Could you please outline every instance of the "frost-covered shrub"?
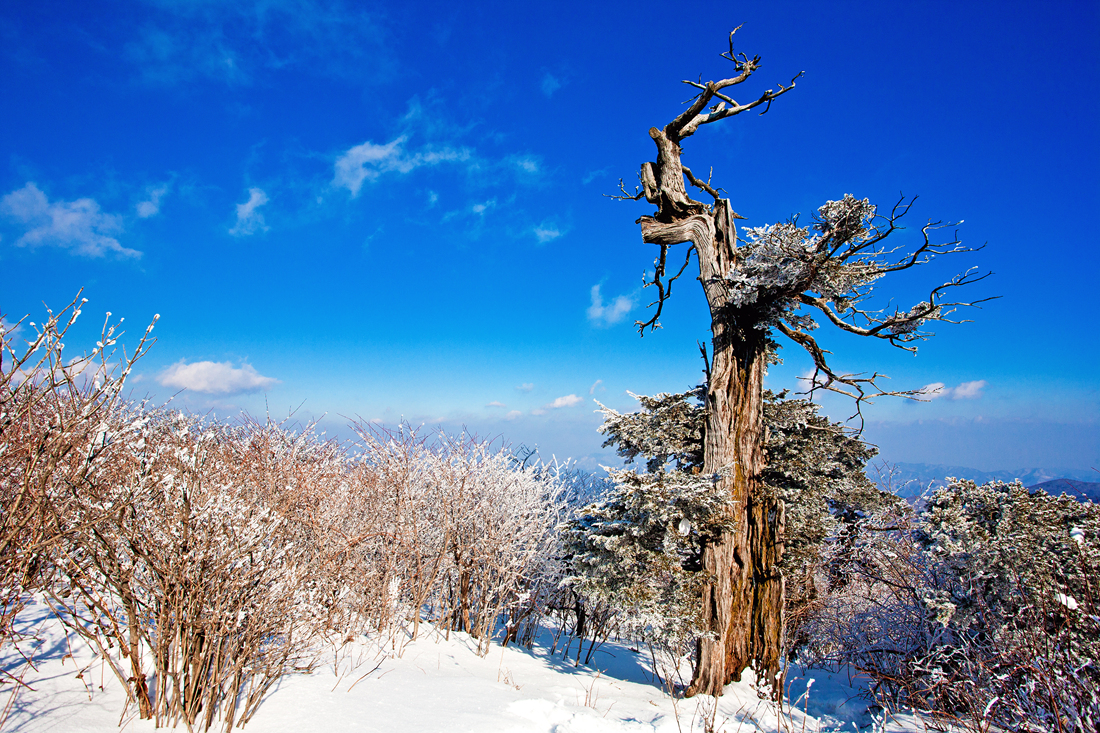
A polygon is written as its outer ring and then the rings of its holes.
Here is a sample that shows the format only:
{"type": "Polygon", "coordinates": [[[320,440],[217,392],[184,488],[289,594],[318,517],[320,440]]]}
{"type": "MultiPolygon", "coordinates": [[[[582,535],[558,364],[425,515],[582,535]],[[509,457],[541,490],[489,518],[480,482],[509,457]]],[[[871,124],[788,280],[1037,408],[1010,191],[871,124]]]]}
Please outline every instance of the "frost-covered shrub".
{"type": "Polygon", "coordinates": [[[482,653],[487,652],[498,619],[510,610],[514,626],[524,609],[530,610],[531,595],[556,550],[554,531],[560,519],[560,483],[553,467],[535,463],[520,466],[507,450],[464,439],[443,438],[434,456],[442,480],[437,484],[437,500],[444,510],[445,555],[437,604],[439,618],[451,628],[467,631],[480,640],[482,653]]]}
{"type": "Polygon", "coordinates": [[[309,434],[297,434],[269,424],[227,425],[177,413],[136,409],[120,413],[102,432],[103,480],[81,487],[78,504],[68,516],[68,538],[54,560],[61,577],[52,590],[51,602],[70,626],[95,646],[119,679],[143,718],[155,718],[157,723],[209,729],[216,719],[228,729],[247,722],[272,684],[288,670],[308,659],[316,612],[311,588],[319,558],[310,544],[302,543],[280,497],[300,482],[315,485],[340,459],[309,434]]]}
{"type": "MultiPolygon", "coordinates": [[[[133,365],[148,349],[151,325],[132,353],[119,356],[116,351],[120,323],[105,322],[97,345],[84,355],[64,352],[67,335],[76,322],[86,301],[78,297],[58,313],[47,310],[46,319],[34,323],[25,318],[13,324],[0,317],[0,647],[23,641],[14,624],[29,596],[48,587],[53,577],[52,558],[66,537],[65,518],[74,508],[79,490],[102,481],[106,463],[102,460],[104,430],[121,407],[119,396],[133,365]]],[[[23,690],[14,673],[0,669],[0,683],[16,682],[6,689],[23,690]]],[[[24,647],[19,654],[32,653],[24,647]]]]}
{"type": "Polygon", "coordinates": [[[994,725],[1013,730],[1056,731],[1093,731],[1100,722],[1100,622],[1097,595],[1100,572],[1100,507],[1065,496],[1054,498],[1040,491],[1032,494],[1019,484],[994,483],[980,486],[968,481],[956,481],[935,493],[922,514],[880,515],[864,522],[845,566],[849,583],[829,597],[813,623],[813,652],[822,660],[849,663],[875,679],[877,689],[895,704],[916,706],[953,721],[981,729],[994,725]]]}
{"type": "Polygon", "coordinates": [[[505,639],[517,637],[519,625],[538,618],[545,596],[542,576],[551,572],[555,554],[555,528],[560,520],[562,483],[556,467],[517,459],[510,451],[464,436],[422,436],[404,426],[391,433],[360,427],[361,444],[335,494],[316,497],[316,511],[326,519],[316,524],[320,544],[335,561],[327,566],[326,589],[332,626],[344,632],[405,633],[415,638],[422,613],[445,629],[470,632],[486,652],[502,617],[507,616],[505,639]]]}
{"type": "Polygon", "coordinates": [[[609,470],[607,493],[597,501],[578,509],[561,530],[563,551],[571,570],[565,584],[592,606],[614,609],[621,630],[676,655],[687,653],[703,630],[700,599],[703,583],[701,556],[704,542],[718,535],[732,516],[726,495],[716,489],[713,477],[701,475],[705,410],[699,403],[701,387],[685,393],[636,396],[643,409],[624,415],[601,405],[605,418],[601,431],[609,436],[603,445],[614,446],[629,463],[644,458],[647,471],[609,470]]]}
{"type": "Polygon", "coordinates": [[[1095,730],[1100,724],[1100,539],[1100,507],[1066,496],[1052,497],[1041,491],[1031,494],[1022,485],[997,483],[980,486],[968,481],[958,481],[934,494],[921,524],[921,537],[930,564],[932,583],[919,590],[923,604],[935,611],[935,620],[951,632],[945,646],[965,649],[963,660],[941,649],[930,650],[928,668],[966,678],[965,684],[939,692],[941,708],[982,708],[984,715],[997,724],[1017,729],[1052,730],[1095,730]]]}

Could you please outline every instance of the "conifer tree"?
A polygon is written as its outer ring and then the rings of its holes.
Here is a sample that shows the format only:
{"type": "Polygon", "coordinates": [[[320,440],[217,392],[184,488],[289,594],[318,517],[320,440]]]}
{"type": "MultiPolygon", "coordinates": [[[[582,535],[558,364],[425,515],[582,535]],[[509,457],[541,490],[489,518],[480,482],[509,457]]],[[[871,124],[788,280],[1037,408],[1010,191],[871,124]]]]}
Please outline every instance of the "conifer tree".
{"type": "Polygon", "coordinates": [[[953,236],[939,236],[953,226],[934,221],[922,226],[914,247],[904,249],[887,240],[898,231],[914,200],[905,198],[883,212],[866,199],[846,194],[819,207],[810,226],[800,226],[796,220],[748,229],[740,242],[735,223],[739,218],[725,192],[683,165],[684,141],[705,126],[753,110],[767,112],[775,100],[793,90],[800,75],[743,103],[732,95],[760,69],[760,57],[734,51],[734,30],[724,57],[733,64],[732,76],[711,81],[683,81],[696,92],[684,110],[663,127],[648,130],[657,150],[656,160],[641,165],[640,186],[630,193],[620,183],[621,199],[645,200],[657,209],[638,219],[644,243],[658,246],[658,253],[645,285],[657,290],[652,317],[637,323],[640,332],[656,329],[673,284],[695,260],[709,308],[712,334],[705,403],[707,426],[703,450],[703,471],[726,498],[729,528],[704,544],[702,563],[711,577],[702,590],[703,618],[709,633],[700,644],[698,667],[689,692],[716,694],[751,664],[762,678],[777,684],[783,633],[784,584],[781,569],[784,516],[782,500],[764,491],[763,378],[778,333],[805,349],[815,364],[812,387],[852,395],[858,407],[866,398],[884,394],[917,395],[915,391],[888,390],[880,383],[884,375],[847,373],[835,368],[813,332],[823,320],[850,334],[879,339],[910,352],[931,333],[925,329],[930,322],[951,320],[958,307],[975,304],[950,300],[954,289],[984,278],[971,269],[927,291],[927,297],[907,309],[871,303],[872,290],[884,277],[928,262],[938,255],[973,251],[953,236]],[[677,245],[685,245],[679,268],[669,259],[677,245]],[[689,196],[685,182],[710,201],[698,201],[689,196]]]}
{"type": "MultiPolygon", "coordinates": [[[[645,466],[611,471],[612,488],[603,498],[584,507],[563,529],[564,548],[572,560],[572,584],[578,592],[622,611],[622,625],[640,638],[681,655],[708,633],[700,595],[709,577],[702,564],[705,547],[732,529],[733,506],[712,475],[702,472],[706,429],[705,386],[682,393],[636,396],[642,410],[624,415],[603,405],[605,446],[613,446],[627,462],[645,466]]],[[[863,469],[876,450],[854,437],[840,425],[820,416],[813,402],[765,393],[764,411],[769,463],[761,478],[763,490],[787,507],[787,551],[782,569],[797,581],[796,602],[813,594],[813,574],[824,545],[844,536],[844,525],[891,500],[869,481],[863,469]]]]}

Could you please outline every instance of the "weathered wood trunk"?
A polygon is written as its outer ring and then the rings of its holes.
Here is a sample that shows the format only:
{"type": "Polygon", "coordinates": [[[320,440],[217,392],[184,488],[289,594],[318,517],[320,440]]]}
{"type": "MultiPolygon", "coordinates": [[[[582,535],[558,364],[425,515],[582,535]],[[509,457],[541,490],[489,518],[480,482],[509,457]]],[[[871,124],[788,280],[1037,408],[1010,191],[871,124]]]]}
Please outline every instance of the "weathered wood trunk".
{"type": "Polygon", "coordinates": [[[714,353],[707,395],[707,430],[703,470],[720,475],[717,484],[728,492],[734,503],[735,527],[704,551],[703,566],[713,579],[704,591],[704,616],[714,637],[699,641],[698,661],[689,694],[720,694],[725,684],[740,679],[744,668],[754,667],[760,680],[774,684],[777,680],[783,633],[783,580],[777,566],[782,552],[783,511],[779,503],[761,494],[759,477],[764,467],[762,408],[766,346],[763,332],[728,334],[736,329],[721,323],[715,324],[714,353]]]}
{"type": "Polygon", "coordinates": [[[766,331],[753,326],[760,321],[747,310],[741,311],[730,303],[727,277],[735,265],[735,233],[729,201],[719,199],[713,207],[696,206],[695,213],[666,222],[647,216],[639,220],[645,242],[665,245],[690,241],[695,245],[702,284],[708,300],[712,322],[712,355],[707,394],[707,427],[704,450],[704,471],[716,476],[717,485],[728,492],[733,502],[734,528],[704,550],[703,569],[712,576],[703,593],[703,612],[711,637],[700,639],[695,674],[687,693],[720,695],[726,683],[740,679],[745,668],[754,668],[760,681],[782,688],[778,678],[783,637],[783,580],[777,564],[782,556],[784,515],[782,502],[762,495],[759,478],[764,466],[763,389],[768,343],[766,331]]]}

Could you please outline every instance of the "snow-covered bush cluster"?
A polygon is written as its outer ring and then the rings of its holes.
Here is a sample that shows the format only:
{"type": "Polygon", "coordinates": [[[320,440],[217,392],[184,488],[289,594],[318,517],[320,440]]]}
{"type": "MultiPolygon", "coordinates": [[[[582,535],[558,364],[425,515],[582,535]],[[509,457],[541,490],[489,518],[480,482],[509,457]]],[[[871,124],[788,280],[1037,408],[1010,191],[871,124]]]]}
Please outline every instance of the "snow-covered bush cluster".
{"type": "Polygon", "coordinates": [[[258,424],[227,425],[167,411],[119,408],[112,414],[101,441],[106,447],[96,458],[108,467],[96,482],[79,487],[77,504],[66,518],[67,532],[53,561],[60,578],[50,587],[50,602],[72,629],[93,643],[128,690],[142,717],[207,729],[220,718],[228,730],[236,721],[247,722],[267,690],[288,668],[308,662],[314,613],[311,595],[318,558],[313,547],[295,541],[297,518],[278,505],[277,488],[316,484],[339,459],[314,439],[258,424]]]}
{"type": "MultiPolygon", "coordinates": [[[[52,560],[66,534],[70,515],[79,510],[79,491],[99,482],[108,468],[102,457],[109,423],[129,370],[148,348],[149,327],[133,353],[118,355],[115,348],[120,322],[111,324],[109,312],[96,347],[84,355],[64,354],[64,338],[79,318],[85,301],[78,296],[68,306],[36,323],[25,318],[12,324],[0,316],[0,645],[11,645],[20,652],[22,640],[15,623],[30,594],[48,588],[55,576],[52,560]]],[[[19,684],[10,671],[0,669],[0,684],[19,684]]]]}
{"type": "Polygon", "coordinates": [[[329,569],[324,606],[331,617],[329,624],[346,632],[406,632],[415,638],[422,613],[433,620],[437,628],[467,632],[480,640],[483,653],[497,630],[497,621],[506,615],[510,620],[506,634],[514,639],[524,621],[538,621],[543,577],[554,574],[555,527],[561,519],[563,486],[557,467],[517,460],[512,453],[464,436],[437,436],[431,441],[404,426],[392,434],[360,429],[362,451],[350,457],[335,491],[312,496],[312,504],[324,521],[317,521],[318,543],[335,558],[329,569]]]}
{"type": "Polygon", "coordinates": [[[16,620],[30,593],[41,594],[68,628],[96,649],[142,718],[196,730],[247,724],[266,692],[285,672],[314,664],[321,640],[340,644],[362,633],[385,636],[397,647],[415,635],[424,616],[443,629],[468,631],[486,652],[492,638],[529,639],[560,573],[555,551],[567,473],[464,436],[426,438],[404,427],[394,434],[361,431],[358,445],[342,445],[305,430],[246,419],[229,423],[127,402],[119,397],[126,376],[145,344],[112,371],[113,330],[108,326],[94,353],[74,360],[62,358],[64,332],[80,313],[76,303],[47,321],[25,349],[17,348],[11,330],[4,332],[0,396],[0,645],[19,649],[16,620]]]}
{"type": "Polygon", "coordinates": [[[250,718],[267,690],[288,670],[310,665],[321,637],[345,641],[360,634],[383,635],[396,647],[417,635],[422,616],[439,627],[470,632],[486,652],[500,619],[531,605],[525,587],[537,587],[545,565],[552,564],[560,485],[551,467],[518,464],[510,453],[472,440],[438,436],[431,442],[404,428],[394,435],[366,433],[355,450],[271,423],[224,424],[167,412],[134,408],[118,411],[103,441],[111,449],[99,456],[111,469],[98,484],[83,487],[79,508],[54,563],[61,577],[51,588],[51,601],[74,629],[96,644],[129,690],[143,717],[207,728],[220,719],[227,729],[250,718]]]}
{"type": "Polygon", "coordinates": [[[809,656],[816,661],[849,664],[874,678],[879,693],[893,703],[931,711],[948,721],[985,730],[991,725],[1012,730],[1047,731],[1093,731],[1100,722],[1100,586],[1100,507],[1065,496],[1054,498],[1040,491],[1032,495],[1021,484],[954,482],[936,492],[921,513],[897,507],[861,521],[835,583],[809,628],[809,656]]]}

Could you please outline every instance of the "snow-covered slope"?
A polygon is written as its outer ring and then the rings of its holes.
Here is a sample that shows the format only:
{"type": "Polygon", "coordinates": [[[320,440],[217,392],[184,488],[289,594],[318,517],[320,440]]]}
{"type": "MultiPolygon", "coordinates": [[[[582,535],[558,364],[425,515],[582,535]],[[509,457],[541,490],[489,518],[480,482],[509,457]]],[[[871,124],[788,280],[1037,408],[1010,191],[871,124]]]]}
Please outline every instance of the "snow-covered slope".
{"type": "MultiPolygon", "coordinates": [[[[287,675],[269,696],[245,729],[249,733],[425,732],[436,731],[567,733],[676,733],[705,730],[710,720],[716,732],[853,730],[853,725],[878,731],[925,730],[919,722],[908,716],[876,721],[857,698],[846,674],[791,674],[790,694],[796,705],[781,709],[758,697],[748,682],[732,684],[718,701],[705,697],[675,700],[664,693],[652,672],[648,655],[611,642],[595,655],[593,667],[575,666],[537,645],[533,651],[495,646],[485,659],[474,653],[476,645],[463,634],[452,634],[449,640],[429,630],[399,650],[355,643],[322,655],[320,664],[310,673],[287,675]]],[[[11,705],[3,731],[93,733],[155,730],[152,721],[139,721],[133,708],[123,713],[125,697],[117,682],[87,647],[67,635],[45,606],[35,602],[24,617],[40,638],[34,669],[28,669],[24,679],[30,689],[20,689],[11,705]]],[[[9,654],[4,668],[18,671],[16,660],[9,654]]],[[[2,705],[14,691],[5,684],[2,705]]]]}

